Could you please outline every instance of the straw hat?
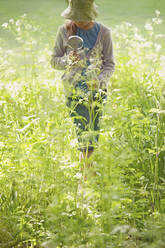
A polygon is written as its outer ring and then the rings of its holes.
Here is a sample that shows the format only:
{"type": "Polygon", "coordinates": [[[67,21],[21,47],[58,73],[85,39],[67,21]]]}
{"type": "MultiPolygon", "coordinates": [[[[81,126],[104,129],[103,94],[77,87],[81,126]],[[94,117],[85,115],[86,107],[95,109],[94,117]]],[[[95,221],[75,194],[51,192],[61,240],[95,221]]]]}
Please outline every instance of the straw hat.
{"type": "Polygon", "coordinates": [[[88,21],[95,20],[95,19],[98,15],[97,7],[93,0],[68,0],[69,5],[68,8],[63,11],[61,15],[62,16],[67,19],[69,19],[75,21],[88,21]]]}

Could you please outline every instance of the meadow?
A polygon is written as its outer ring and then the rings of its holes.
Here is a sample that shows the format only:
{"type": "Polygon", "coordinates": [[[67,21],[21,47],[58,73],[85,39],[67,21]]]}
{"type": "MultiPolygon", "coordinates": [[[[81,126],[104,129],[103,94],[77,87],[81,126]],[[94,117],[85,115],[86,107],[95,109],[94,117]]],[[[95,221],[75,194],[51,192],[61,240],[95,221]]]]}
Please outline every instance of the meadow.
{"type": "MultiPolygon", "coordinates": [[[[127,22],[118,23],[112,27],[116,64],[116,70],[109,84],[107,104],[103,108],[104,113],[102,117],[99,144],[92,158],[93,166],[82,171],[79,159],[78,144],[74,125],[65,102],[63,85],[60,79],[61,72],[53,70],[50,65],[50,58],[52,50],[54,33],[50,30],[50,38],[45,30],[46,24],[39,25],[38,20],[23,14],[9,17],[2,25],[4,35],[1,39],[0,56],[0,201],[0,248],[42,248],[117,248],[121,247],[132,248],[165,248],[165,242],[165,78],[165,63],[164,48],[165,34],[157,32],[164,29],[162,15],[157,9],[144,25],[142,30],[140,26],[127,22]],[[6,37],[12,37],[13,41],[6,44],[6,37]],[[84,180],[86,171],[89,176],[84,180]]],[[[62,19],[57,19],[56,25],[60,24],[62,19]]],[[[103,20],[106,24],[106,13],[103,20]]],[[[62,3],[57,11],[61,11],[62,3]]]]}
{"type": "MultiPolygon", "coordinates": [[[[51,0],[47,1],[41,0],[27,0],[29,1],[21,0],[11,0],[3,1],[5,0],[0,0],[0,25],[8,21],[9,19],[14,18],[15,20],[25,13],[29,16],[28,17],[38,23],[43,29],[47,34],[47,39],[51,42],[53,41],[57,28],[64,20],[60,15],[63,10],[67,7],[66,0],[58,1],[60,0],[51,0]]],[[[100,0],[102,1],[96,0],[97,6],[98,4],[100,14],[97,20],[102,22],[106,25],[113,27],[119,25],[123,22],[129,22],[132,24],[137,26],[142,32],[145,31],[144,26],[146,22],[151,19],[154,15],[155,10],[160,10],[160,17],[165,21],[165,0],[159,0],[158,1],[152,0],[138,0],[140,1],[132,0],[100,0]]],[[[15,43],[12,36],[8,35],[0,28],[0,37],[6,37],[5,46],[10,47],[17,46],[17,43],[15,43]]],[[[158,25],[156,32],[164,32],[164,25],[158,25]]]]}

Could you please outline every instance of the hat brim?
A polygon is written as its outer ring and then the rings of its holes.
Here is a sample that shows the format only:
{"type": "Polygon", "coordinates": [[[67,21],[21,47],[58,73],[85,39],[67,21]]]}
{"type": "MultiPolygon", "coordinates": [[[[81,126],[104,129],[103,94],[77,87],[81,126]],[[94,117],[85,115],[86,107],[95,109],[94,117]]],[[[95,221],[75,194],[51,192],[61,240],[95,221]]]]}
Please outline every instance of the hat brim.
{"type": "Polygon", "coordinates": [[[80,11],[72,9],[70,6],[62,12],[61,16],[67,19],[75,21],[88,21],[95,20],[98,15],[97,7],[95,4],[94,7],[89,11],[80,11]]]}

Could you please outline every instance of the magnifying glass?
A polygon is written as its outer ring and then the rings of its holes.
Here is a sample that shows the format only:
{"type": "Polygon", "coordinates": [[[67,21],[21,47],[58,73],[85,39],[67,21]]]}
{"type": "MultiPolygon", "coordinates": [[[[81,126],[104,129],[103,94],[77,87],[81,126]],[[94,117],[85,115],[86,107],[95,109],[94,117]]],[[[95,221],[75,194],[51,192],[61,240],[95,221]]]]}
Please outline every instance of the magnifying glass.
{"type": "Polygon", "coordinates": [[[73,51],[77,51],[83,48],[83,39],[80,37],[76,35],[73,35],[69,37],[68,40],[67,44],[73,51]]]}

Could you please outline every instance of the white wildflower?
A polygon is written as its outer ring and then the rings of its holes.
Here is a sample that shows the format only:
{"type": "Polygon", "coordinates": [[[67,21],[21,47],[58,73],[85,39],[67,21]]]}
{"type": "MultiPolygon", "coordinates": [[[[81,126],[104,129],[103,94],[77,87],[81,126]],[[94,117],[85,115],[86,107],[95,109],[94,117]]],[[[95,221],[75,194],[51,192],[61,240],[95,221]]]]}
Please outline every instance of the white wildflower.
{"type": "Polygon", "coordinates": [[[160,61],[165,63],[165,56],[163,55],[160,56],[160,61]]]}
{"type": "Polygon", "coordinates": [[[12,50],[8,50],[7,49],[6,54],[11,55],[13,54],[13,51],[12,50]]]}
{"type": "Polygon", "coordinates": [[[159,18],[157,20],[157,24],[162,24],[163,23],[163,19],[159,18]]]}
{"type": "Polygon", "coordinates": [[[17,42],[18,41],[21,41],[23,39],[20,37],[16,37],[17,42]]]}
{"type": "Polygon", "coordinates": [[[17,20],[16,22],[16,26],[20,26],[20,20],[17,20]]]}
{"type": "Polygon", "coordinates": [[[154,36],[156,37],[154,38],[158,39],[165,38],[165,35],[161,34],[158,34],[154,36]]]}
{"type": "Polygon", "coordinates": [[[49,50],[44,49],[45,53],[46,51],[48,55],[51,56],[52,54],[52,52],[53,51],[49,50]]]}
{"type": "Polygon", "coordinates": [[[163,23],[163,20],[160,18],[152,18],[153,23],[158,24],[158,25],[163,23]]]}
{"type": "Polygon", "coordinates": [[[163,70],[159,70],[158,73],[160,77],[160,78],[164,79],[165,77],[165,71],[163,70]]]}
{"type": "Polygon", "coordinates": [[[38,60],[39,63],[42,63],[47,61],[46,57],[45,56],[41,56],[38,60]]]}
{"type": "Polygon", "coordinates": [[[145,25],[145,29],[149,31],[152,31],[153,29],[152,25],[150,24],[152,23],[146,23],[145,25]]]}
{"type": "Polygon", "coordinates": [[[3,28],[7,28],[8,27],[8,23],[3,23],[2,26],[3,28]]]}
{"type": "Polygon", "coordinates": [[[156,52],[159,52],[162,47],[160,44],[157,43],[155,44],[154,45],[156,52]]]}
{"type": "Polygon", "coordinates": [[[142,36],[136,33],[134,36],[135,40],[143,41],[144,43],[145,40],[142,36]]]}
{"type": "Polygon", "coordinates": [[[14,19],[10,19],[9,22],[12,24],[14,24],[14,19]]]}
{"type": "Polygon", "coordinates": [[[15,74],[16,73],[16,69],[10,68],[8,71],[9,74],[15,74]]]}
{"type": "Polygon", "coordinates": [[[4,147],[5,146],[3,142],[0,142],[0,147],[4,147]]]}
{"type": "MultiPolygon", "coordinates": [[[[13,97],[17,96],[22,89],[22,85],[18,82],[14,81],[16,82],[10,82],[5,85],[6,90],[9,92],[10,92],[11,96],[12,97],[13,97]]],[[[14,70],[9,71],[12,73],[13,73],[16,71],[14,70]]]]}
{"type": "Polygon", "coordinates": [[[142,44],[141,45],[142,48],[148,47],[149,48],[153,47],[152,46],[152,42],[148,41],[147,41],[142,44]]]}
{"type": "Polygon", "coordinates": [[[77,139],[74,139],[70,141],[70,146],[72,147],[76,147],[77,143],[77,139]]]}
{"type": "Polygon", "coordinates": [[[21,17],[23,18],[27,17],[27,14],[24,13],[21,17]]]}
{"type": "Polygon", "coordinates": [[[32,42],[32,45],[36,45],[37,43],[37,41],[36,40],[32,40],[31,44],[32,42]]]}
{"type": "Polygon", "coordinates": [[[74,175],[74,178],[81,179],[82,178],[82,174],[80,173],[76,173],[76,175],[74,175]]]}
{"type": "Polygon", "coordinates": [[[18,33],[21,31],[21,28],[19,27],[16,29],[18,33]]]}
{"type": "Polygon", "coordinates": [[[131,27],[133,25],[131,23],[125,22],[126,27],[131,27]]]}
{"type": "Polygon", "coordinates": [[[161,15],[160,14],[160,11],[159,10],[155,10],[156,17],[157,16],[161,15]]]}

